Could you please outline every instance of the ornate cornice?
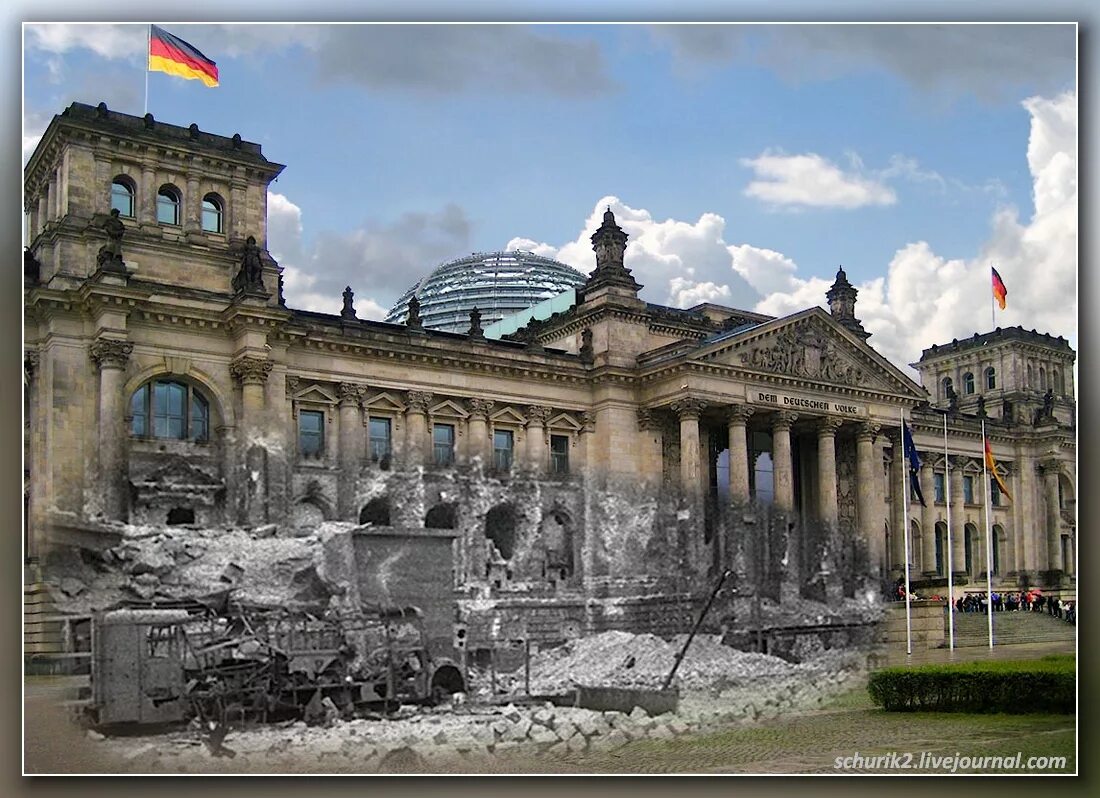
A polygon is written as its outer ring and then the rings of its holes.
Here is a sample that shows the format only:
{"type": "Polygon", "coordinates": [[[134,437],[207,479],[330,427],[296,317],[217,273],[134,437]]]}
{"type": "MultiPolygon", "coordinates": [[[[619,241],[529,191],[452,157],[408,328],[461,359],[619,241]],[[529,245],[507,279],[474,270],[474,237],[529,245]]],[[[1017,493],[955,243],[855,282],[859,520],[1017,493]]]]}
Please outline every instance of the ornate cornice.
{"type": "Polygon", "coordinates": [[[133,344],[128,341],[104,338],[99,338],[89,347],[89,354],[100,369],[107,368],[125,368],[133,349],[133,344]]]}
{"type": "Polygon", "coordinates": [[[487,419],[489,414],[495,405],[495,401],[482,398],[470,398],[464,401],[471,418],[476,418],[487,419]]]}
{"type": "Polygon", "coordinates": [[[408,412],[415,412],[427,415],[435,398],[433,393],[419,390],[409,390],[406,396],[406,403],[408,412]]]}
{"type": "Polygon", "coordinates": [[[264,385],[273,367],[273,362],[265,358],[250,356],[245,356],[233,361],[230,365],[230,375],[244,385],[264,385]]]}

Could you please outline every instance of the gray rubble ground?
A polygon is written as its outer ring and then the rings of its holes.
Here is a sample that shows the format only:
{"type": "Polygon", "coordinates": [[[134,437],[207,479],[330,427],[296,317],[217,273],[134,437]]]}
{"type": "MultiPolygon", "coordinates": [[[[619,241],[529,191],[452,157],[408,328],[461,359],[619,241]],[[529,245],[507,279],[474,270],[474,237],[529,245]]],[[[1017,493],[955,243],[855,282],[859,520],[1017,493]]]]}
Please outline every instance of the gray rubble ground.
{"type": "Polygon", "coordinates": [[[309,727],[304,722],[233,729],[223,743],[237,755],[231,758],[213,756],[196,728],[151,736],[101,739],[105,757],[130,772],[416,772],[420,773],[505,772],[519,761],[538,763],[543,757],[566,763],[585,754],[612,751],[636,739],[668,739],[770,720],[786,713],[813,710],[831,697],[858,684],[864,676],[865,658],[856,652],[830,652],[823,658],[716,688],[684,690],[678,712],[651,717],[638,707],[628,714],[542,704],[466,705],[429,708],[404,707],[397,717],[385,720],[337,720],[324,727],[309,727]]]}

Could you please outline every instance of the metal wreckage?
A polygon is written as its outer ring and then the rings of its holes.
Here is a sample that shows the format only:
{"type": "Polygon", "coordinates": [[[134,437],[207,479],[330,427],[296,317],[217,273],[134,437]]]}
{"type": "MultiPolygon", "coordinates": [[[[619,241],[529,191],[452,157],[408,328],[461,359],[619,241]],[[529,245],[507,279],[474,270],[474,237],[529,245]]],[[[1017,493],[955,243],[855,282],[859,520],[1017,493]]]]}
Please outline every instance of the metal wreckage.
{"type": "Polygon", "coordinates": [[[403,703],[432,703],[466,688],[462,671],[454,660],[433,657],[426,644],[421,614],[416,607],[365,606],[360,613],[318,613],[235,601],[231,588],[198,598],[164,601],[128,601],[94,615],[92,627],[91,701],[84,709],[87,721],[101,727],[129,724],[166,724],[196,720],[211,729],[226,728],[229,723],[302,718],[309,722],[350,714],[361,709],[392,709],[403,703]]]}

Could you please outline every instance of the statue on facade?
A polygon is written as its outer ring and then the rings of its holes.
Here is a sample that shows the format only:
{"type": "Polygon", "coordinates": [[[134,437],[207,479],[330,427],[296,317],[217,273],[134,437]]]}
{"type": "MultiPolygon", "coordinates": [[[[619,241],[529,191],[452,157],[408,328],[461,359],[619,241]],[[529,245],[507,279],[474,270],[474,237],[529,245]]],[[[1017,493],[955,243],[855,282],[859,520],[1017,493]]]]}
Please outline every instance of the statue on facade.
{"type": "Polygon", "coordinates": [[[261,253],[254,236],[250,235],[246,238],[239,270],[233,281],[233,288],[235,292],[263,292],[264,288],[262,276],[263,268],[261,253]]]}
{"type": "Polygon", "coordinates": [[[40,271],[41,265],[29,247],[24,249],[23,258],[24,278],[34,283],[38,283],[40,279],[40,271]]]}
{"type": "Polygon", "coordinates": [[[345,319],[356,319],[356,313],[353,302],[354,300],[354,294],[350,286],[346,286],[342,294],[343,302],[341,313],[341,317],[345,319]]]}
{"type": "Polygon", "coordinates": [[[952,384],[948,383],[946,387],[946,393],[948,400],[948,410],[953,413],[958,412],[959,406],[959,401],[958,396],[954,389],[952,384]]]}
{"type": "Polygon", "coordinates": [[[468,336],[473,339],[484,339],[484,332],[481,323],[481,313],[475,306],[470,312],[470,327],[468,331],[468,336]]]}
{"type": "Polygon", "coordinates": [[[121,242],[125,232],[125,226],[120,217],[120,210],[114,207],[101,225],[107,236],[107,243],[100,248],[97,257],[97,266],[101,269],[108,271],[117,271],[126,272],[123,263],[121,242]]]}
{"type": "Polygon", "coordinates": [[[590,328],[585,328],[581,334],[581,345],[579,351],[580,360],[584,363],[590,363],[594,362],[593,334],[590,328]]]}
{"type": "Polygon", "coordinates": [[[977,400],[977,415],[983,418],[987,417],[985,402],[984,396],[979,396],[977,400]]]}
{"type": "Polygon", "coordinates": [[[406,327],[417,330],[422,329],[423,325],[420,316],[420,303],[414,294],[408,301],[408,313],[406,321],[406,327]]]}
{"type": "Polygon", "coordinates": [[[1044,394],[1042,411],[1043,417],[1048,418],[1053,417],[1053,407],[1054,397],[1052,388],[1048,388],[1047,392],[1044,394]]]}
{"type": "Polygon", "coordinates": [[[278,275],[277,286],[278,304],[282,307],[286,307],[286,303],[284,295],[284,278],[281,270],[278,275]]]}

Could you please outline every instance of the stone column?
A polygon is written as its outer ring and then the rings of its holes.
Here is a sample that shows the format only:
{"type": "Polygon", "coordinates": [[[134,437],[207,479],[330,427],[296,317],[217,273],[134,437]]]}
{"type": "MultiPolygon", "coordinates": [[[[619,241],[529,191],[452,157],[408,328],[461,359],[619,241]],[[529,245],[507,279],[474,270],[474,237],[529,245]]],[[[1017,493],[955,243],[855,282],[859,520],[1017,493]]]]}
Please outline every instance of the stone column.
{"type": "Polygon", "coordinates": [[[419,466],[431,462],[432,444],[431,432],[428,425],[428,416],[430,408],[434,400],[434,395],[430,392],[415,390],[410,390],[407,395],[407,402],[406,444],[405,448],[407,461],[410,466],[419,466]]]}
{"type": "Polygon", "coordinates": [[[729,496],[731,505],[735,506],[747,504],[749,500],[749,461],[746,424],[753,412],[753,408],[738,404],[730,405],[727,416],[729,445],[729,496]]]}
{"type": "Polygon", "coordinates": [[[926,461],[922,465],[920,472],[921,489],[926,503],[921,512],[921,557],[923,570],[922,575],[926,577],[932,577],[937,575],[935,553],[935,501],[934,472],[930,457],[926,457],[926,461]]]}
{"type": "Polygon", "coordinates": [[[857,516],[859,535],[868,555],[868,562],[871,572],[870,576],[877,582],[881,575],[879,571],[880,563],[876,541],[880,534],[881,521],[875,499],[879,496],[876,487],[880,478],[876,466],[874,440],[880,426],[869,422],[860,422],[856,434],[856,488],[857,516]]]}
{"type": "MultiPolygon", "coordinates": [[[[963,486],[963,470],[968,461],[964,456],[951,456],[950,461],[951,472],[950,477],[951,507],[952,563],[954,576],[969,576],[966,571],[965,554],[965,510],[963,486]]],[[[974,550],[972,545],[972,555],[974,550]]]]}
{"type": "Polygon", "coordinates": [[[663,481],[664,468],[663,447],[663,432],[660,420],[655,411],[645,407],[637,409],[637,424],[643,443],[641,448],[642,466],[642,472],[649,487],[655,491],[659,489],[663,481]]]}
{"type": "Polygon", "coordinates": [[[104,516],[113,520],[125,520],[125,507],[123,488],[126,469],[123,454],[123,447],[128,435],[125,429],[124,398],[122,393],[125,370],[134,344],[124,340],[99,338],[91,346],[90,355],[99,368],[98,449],[99,463],[99,487],[104,516]]]}
{"type": "Polygon", "coordinates": [[[1058,496],[1058,480],[1060,469],[1060,463],[1055,459],[1048,459],[1040,462],[1045,509],[1045,518],[1048,570],[1053,571],[1063,570],[1061,546],[1061,534],[1060,511],[1058,496]]]}
{"type": "Polygon", "coordinates": [[[201,198],[199,194],[199,180],[193,173],[186,178],[187,192],[180,209],[180,226],[187,232],[201,230],[201,198]]]}
{"type": "Polygon", "coordinates": [[[796,413],[788,411],[778,411],[772,415],[772,432],[773,440],[772,451],[775,506],[786,513],[792,512],[794,508],[793,481],[793,466],[790,437],[791,426],[798,417],[796,413]]]}
{"type": "Polygon", "coordinates": [[[701,412],[708,405],[704,401],[689,397],[673,403],[672,408],[679,418],[680,428],[681,488],[685,495],[694,500],[699,498],[701,493],[701,460],[699,422],[701,412]]]}
{"type": "Polygon", "coordinates": [[[489,433],[488,418],[490,412],[495,405],[494,401],[482,398],[472,398],[465,401],[466,408],[469,412],[468,425],[469,438],[468,443],[468,456],[471,463],[477,462],[482,468],[490,467],[491,441],[489,433]]]}
{"type": "Polygon", "coordinates": [[[246,355],[235,360],[230,365],[230,373],[242,386],[241,442],[244,448],[244,467],[241,474],[242,482],[241,496],[242,504],[239,510],[240,523],[252,525],[261,524],[268,522],[267,479],[267,451],[259,441],[262,436],[265,422],[265,385],[273,366],[272,362],[264,358],[246,355]]]}
{"type": "Polygon", "coordinates": [[[141,223],[156,224],[156,201],[159,187],[155,182],[155,172],[152,164],[142,164],[142,180],[137,197],[135,199],[135,212],[141,223]]]}
{"type": "Polygon", "coordinates": [[[890,526],[890,548],[889,557],[891,574],[899,576],[903,573],[905,565],[905,535],[909,534],[906,528],[904,503],[907,499],[906,487],[904,483],[906,462],[903,451],[902,434],[900,429],[891,429],[889,436],[892,448],[890,467],[890,494],[893,498],[891,503],[890,526]]]}
{"type": "Polygon", "coordinates": [[[360,417],[359,404],[365,391],[365,386],[352,383],[339,383],[336,387],[339,400],[339,440],[338,463],[339,467],[338,488],[338,516],[344,520],[355,520],[357,508],[356,503],[356,483],[363,454],[362,433],[363,427],[360,417]]]}
{"type": "Polygon", "coordinates": [[[817,427],[818,449],[818,513],[827,546],[823,554],[822,569],[827,572],[825,582],[826,595],[830,603],[840,601],[843,594],[843,581],[840,569],[842,543],[839,530],[838,497],[835,446],[835,434],[843,422],[839,419],[826,417],[820,420],[817,427]]]}
{"type": "Polygon", "coordinates": [[[552,414],[552,408],[545,406],[528,406],[527,411],[526,438],[526,467],[534,474],[543,474],[547,470],[549,458],[546,431],[546,424],[552,414]]]}
{"type": "Polygon", "coordinates": [[[49,211],[49,204],[48,193],[43,191],[38,195],[38,207],[36,233],[40,233],[51,219],[49,211]]]}

